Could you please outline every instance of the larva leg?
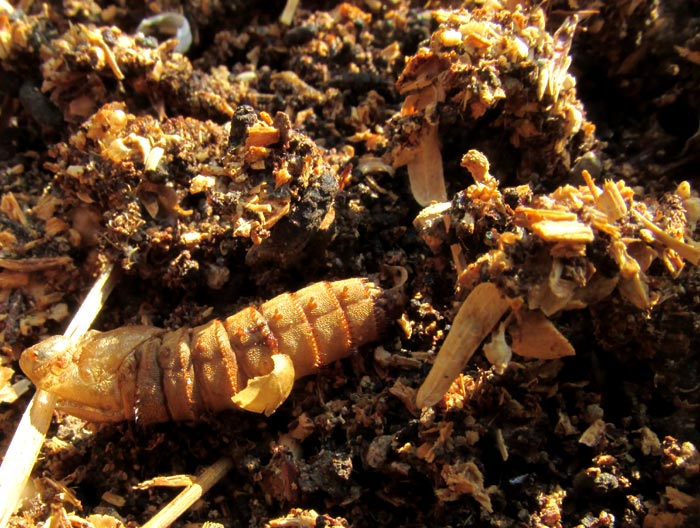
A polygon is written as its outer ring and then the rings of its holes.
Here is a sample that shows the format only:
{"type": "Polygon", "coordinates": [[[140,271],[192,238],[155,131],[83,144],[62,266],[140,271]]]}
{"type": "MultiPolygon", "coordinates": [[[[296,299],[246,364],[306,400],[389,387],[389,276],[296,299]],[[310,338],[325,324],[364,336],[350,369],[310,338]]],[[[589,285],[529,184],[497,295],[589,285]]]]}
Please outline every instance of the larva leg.
{"type": "Polygon", "coordinates": [[[249,308],[227,319],[224,323],[231,336],[232,345],[244,370],[255,373],[246,388],[232,400],[242,408],[249,411],[271,413],[287,399],[294,377],[298,378],[316,371],[320,367],[350,354],[356,347],[377,339],[386,321],[387,315],[377,301],[383,291],[362,279],[349,279],[332,283],[320,282],[293,293],[283,294],[262,305],[259,310],[249,308]],[[274,360],[274,369],[268,366],[274,360]],[[290,358],[288,362],[281,359],[286,357],[290,358]]]}
{"type": "Polygon", "coordinates": [[[222,324],[230,342],[230,347],[233,351],[240,366],[246,378],[250,378],[267,374],[273,370],[273,364],[272,355],[279,353],[277,337],[270,328],[268,319],[255,307],[248,307],[225,319],[222,324]]]}
{"type": "Polygon", "coordinates": [[[238,407],[248,411],[262,413],[268,416],[274,412],[287,398],[291,392],[296,378],[294,365],[290,357],[284,354],[275,354],[273,358],[274,369],[268,374],[250,379],[244,389],[232,397],[231,401],[238,407]]]}

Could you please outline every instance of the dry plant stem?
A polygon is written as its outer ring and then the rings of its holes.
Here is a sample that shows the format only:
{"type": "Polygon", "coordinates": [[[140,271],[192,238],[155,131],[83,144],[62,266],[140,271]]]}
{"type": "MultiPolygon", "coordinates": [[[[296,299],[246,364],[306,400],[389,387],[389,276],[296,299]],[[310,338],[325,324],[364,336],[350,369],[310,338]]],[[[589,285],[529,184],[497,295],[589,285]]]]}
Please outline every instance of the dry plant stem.
{"type": "Polygon", "coordinates": [[[479,345],[494,328],[509,307],[509,301],[501,295],[497,287],[492,283],[480,283],[470,294],[460,308],[453,322],[452,327],[439,352],[433,366],[425,380],[417,392],[416,401],[418,408],[428,407],[437,403],[447,391],[454,380],[464,368],[479,345]]]}
{"type": "Polygon", "coordinates": [[[291,25],[297,8],[300,0],[287,0],[286,4],[281,15],[280,14],[279,20],[282,24],[287,25],[291,25]]]}
{"type": "MultiPolygon", "coordinates": [[[[57,400],[55,396],[45,391],[37,390],[22,418],[0,467],[0,528],[6,526],[9,519],[16,509],[21,495],[31,472],[48,430],[57,400]]],[[[113,272],[113,266],[110,262],[103,270],[64,334],[74,340],[79,339],[87,331],[100,310],[116,282],[118,274],[113,272]]]]}
{"type": "Polygon", "coordinates": [[[99,313],[104,303],[116,284],[119,275],[114,269],[114,265],[110,263],[105,266],[97,280],[86,297],[83,301],[78,311],[65,331],[64,335],[74,341],[78,340],[88,331],[94,320],[99,313]]]}
{"type": "Polygon", "coordinates": [[[179,494],[167,505],[145,524],[144,523],[143,528],[163,528],[169,526],[176,520],[201,497],[233,467],[233,460],[229,457],[223,457],[202,472],[200,476],[188,487],[179,494]]]}
{"type": "Polygon", "coordinates": [[[51,422],[52,414],[56,404],[57,397],[45,391],[38,390],[33,397],[20,422],[0,468],[0,527],[5,527],[10,517],[16,509],[20,498],[39,451],[44,441],[46,432],[51,422]]]}

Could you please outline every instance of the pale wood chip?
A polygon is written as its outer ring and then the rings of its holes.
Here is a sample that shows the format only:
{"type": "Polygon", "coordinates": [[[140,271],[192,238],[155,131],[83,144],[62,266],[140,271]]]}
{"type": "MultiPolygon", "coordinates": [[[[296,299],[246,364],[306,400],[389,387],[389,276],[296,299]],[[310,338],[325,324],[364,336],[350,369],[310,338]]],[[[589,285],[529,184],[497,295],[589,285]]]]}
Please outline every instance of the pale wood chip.
{"type": "Polygon", "coordinates": [[[592,448],[598,445],[605,435],[606,423],[601,419],[596,419],[584,432],[579,439],[579,442],[592,448]]]}
{"type": "Polygon", "coordinates": [[[590,226],[576,220],[565,220],[561,221],[544,220],[533,223],[530,227],[533,232],[542,239],[548,242],[587,243],[593,242],[594,238],[594,233],[590,226]]]}
{"type": "Polygon", "coordinates": [[[257,123],[248,128],[248,134],[245,143],[245,147],[248,149],[252,147],[266,147],[276,143],[280,140],[280,131],[276,128],[267,125],[263,123],[257,123]]]}
{"type": "Polygon", "coordinates": [[[110,491],[106,491],[101,497],[102,500],[114,506],[119,507],[123,507],[126,503],[126,499],[122,496],[117,494],[110,491]]]}
{"type": "Polygon", "coordinates": [[[425,125],[422,131],[419,145],[414,158],[407,165],[411,190],[414,198],[421,206],[427,206],[434,202],[446,202],[447,196],[443,171],[443,166],[437,125],[425,125]]]}
{"type": "Polygon", "coordinates": [[[7,216],[11,220],[20,224],[25,227],[29,225],[25,214],[13,192],[3,194],[0,198],[0,212],[7,216]]]}
{"type": "Polygon", "coordinates": [[[661,443],[656,433],[649,428],[645,426],[640,429],[641,437],[641,449],[643,454],[647,456],[651,455],[658,456],[663,454],[661,443]]]}
{"type": "Polygon", "coordinates": [[[187,474],[180,474],[178,475],[160,476],[149,479],[133,486],[134,489],[143,490],[155,487],[190,487],[196,479],[195,476],[187,474]]]}
{"type": "Polygon", "coordinates": [[[484,339],[493,329],[510,306],[509,301],[500,292],[497,286],[492,283],[480,283],[470,294],[460,308],[454,320],[450,331],[437,356],[435,363],[417,393],[416,403],[419,408],[431,406],[437,403],[447,391],[455,378],[459,375],[473,354],[484,339]]]}
{"type": "Polygon", "coordinates": [[[700,246],[696,243],[687,243],[673,237],[664,231],[635,210],[631,210],[634,216],[639,221],[648,229],[653,233],[655,239],[666,246],[674,250],[683,258],[695,265],[700,264],[700,246]]]}
{"type": "Polygon", "coordinates": [[[605,213],[610,221],[616,221],[623,217],[627,214],[628,209],[623,197],[617,185],[610,180],[606,180],[603,185],[603,192],[596,198],[596,205],[597,209],[605,213]]]}
{"type": "Polygon", "coordinates": [[[543,209],[520,206],[516,208],[515,213],[516,220],[520,220],[523,225],[527,226],[529,224],[546,220],[559,222],[570,221],[576,221],[578,217],[575,213],[568,211],[553,209],[543,209]],[[526,222],[522,222],[523,218],[526,222]]]}
{"type": "Polygon", "coordinates": [[[111,49],[104,41],[101,34],[96,31],[90,31],[86,31],[88,41],[92,44],[98,46],[104,53],[107,64],[110,68],[115,77],[119,80],[123,80],[125,77],[121,71],[115,56],[111,49]]]}
{"type": "Polygon", "coordinates": [[[68,230],[69,226],[65,221],[57,217],[52,217],[46,220],[45,231],[47,236],[52,237],[68,230]]]}
{"type": "Polygon", "coordinates": [[[511,345],[514,353],[524,357],[540,359],[554,359],[567,356],[575,355],[575,351],[570,343],[545,316],[541,311],[525,310],[519,311],[516,315],[516,322],[508,328],[512,341],[511,345]]]}

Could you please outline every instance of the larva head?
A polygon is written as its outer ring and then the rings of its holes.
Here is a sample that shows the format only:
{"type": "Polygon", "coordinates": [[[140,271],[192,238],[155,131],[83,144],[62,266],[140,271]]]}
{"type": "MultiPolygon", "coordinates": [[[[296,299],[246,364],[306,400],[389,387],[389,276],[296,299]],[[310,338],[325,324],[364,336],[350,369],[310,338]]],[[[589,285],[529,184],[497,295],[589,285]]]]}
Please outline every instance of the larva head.
{"type": "Polygon", "coordinates": [[[117,421],[125,419],[124,410],[115,394],[118,390],[116,376],[102,368],[99,361],[91,361],[89,354],[85,354],[86,347],[84,342],[76,343],[64,336],[53,336],[25,350],[20,357],[20,365],[23,371],[38,388],[51,393],[59,398],[58,407],[69,414],[91,421],[117,421]]]}
{"type": "Polygon", "coordinates": [[[20,357],[20,367],[27,376],[38,388],[48,391],[53,392],[68,379],[72,379],[75,368],[73,357],[74,344],[65,336],[52,336],[25,350],[20,357]]]}

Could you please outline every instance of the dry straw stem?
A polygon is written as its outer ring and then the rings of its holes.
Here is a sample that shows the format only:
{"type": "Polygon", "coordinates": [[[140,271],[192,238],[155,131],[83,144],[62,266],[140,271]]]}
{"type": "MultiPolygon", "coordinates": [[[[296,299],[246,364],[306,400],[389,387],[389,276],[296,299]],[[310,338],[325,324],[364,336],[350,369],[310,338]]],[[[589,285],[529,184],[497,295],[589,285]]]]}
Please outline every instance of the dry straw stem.
{"type": "MultiPolygon", "coordinates": [[[[38,389],[22,418],[0,468],[0,527],[6,526],[10,517],[15,511],[44,440],[54,411],[57,399],[54,395],[38,389]]],[[[80,339],[87,331],[102,307],[106,299],[116,283],[118,274],[113,272],[113,264],[108,264],[103,270],[64,334],[74,341],[80,339]]]]}
{"type": "Polygon", "coordinates": [[[480,344],[493,329],[510,306],[508,301],[493,283],[481,283],[471,292],[460,308],[453,322],[452,327],[439,352],[432,368],[417,393],[416,402],[418,409],[434,405],[440,400],[447,391],[454,380],[464,368],[480,344]]]}
{"type": "Polygon", "coordinates": [[[654,237],[661,243],[674,250],[683,258],[695,265],[700,264],[700,248],[697,244],[684,242],[673,237],[664,231],[637,211],[633,210],[632,212],[635,218],[654,234],[654,237]]]}
{"type": "Polygon", "coordinates": [[[200,498],[233,467],[233,460],[229,457],[223,457],[203,471],[199,477],[188,487],[179,494],[167,505],[145,524],[141,528],[162,528],[170,526],[176,520],[200,498]]]}
{"type": "Polygon", "coordinates": [[[278,20],[283,24],[289,26],[292,22],[300,0],[287,0],[286,4],[278,20]]]}

